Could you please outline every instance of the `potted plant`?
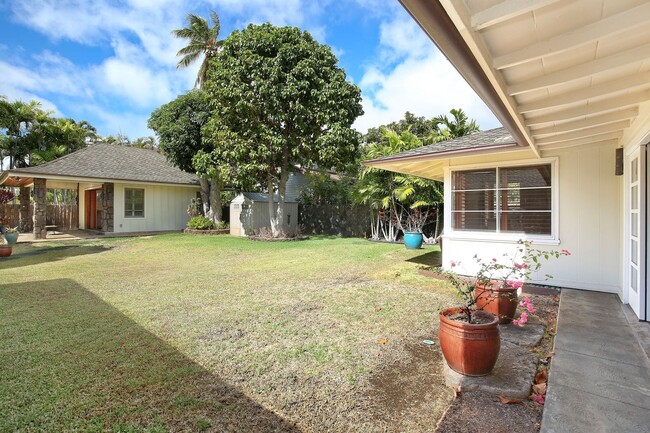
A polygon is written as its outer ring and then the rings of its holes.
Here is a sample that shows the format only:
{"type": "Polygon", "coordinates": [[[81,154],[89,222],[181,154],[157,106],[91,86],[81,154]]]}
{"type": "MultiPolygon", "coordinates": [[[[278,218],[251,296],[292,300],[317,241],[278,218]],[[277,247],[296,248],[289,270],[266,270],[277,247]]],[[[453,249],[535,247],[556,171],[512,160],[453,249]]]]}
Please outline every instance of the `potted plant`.
{"type": "Polygon", "coordinates": [[[9,257],[12,253],[12,246],[6,244],[6,241],[3,236],[0,236],[0,239],[2,243],[0,243],[0,258],[7,257],[9,257]]]}
{"type": "Polygon", "coordinates": [[[17,228],[13,228],[9,227],[5,229],[4,237],[8,245],[14,245],[17,243],[18,235],[19,234],[17,228]]]}
{"type": "Polygon", "coordinates": [[[459,264],[452,261],[450,270],[436,268],[437,272],[445,276],[455,288],[459,297],[462,301],[462,306],[440,311],[439,339],[443,355],[450,368],[462,374],[470,376],[480,376],[489,374],[496,364],[500,348],[499,316],[505,313],[498,307],[501,294],[492,296],[497,289],[506,286],[515,291],[508,291],[505,303],[512,311],[510,319],[515,325],[522,326],[528,319],[528,314],[535,311],[534,306],[527,297],[521,304],[525,309],[519,319],[512,320],[517,308],[517,291],[532,272],[540,269],[542,260],[571,254],[566,249],[560,252],[532,249],[529,242],[521,241],[516,254],[513,258],[506,257],[505,263],[492,259],[487,262],[474,255],[478,265],[478,272],[472,277],[461,275],[454,270],[459,264]]]}
{"type": "Polygon", "coordinates": [[[419,249],[423,242],[423,236],[422,229],[427,222],[430,216],[430,212],[416,208],[407,214],[406,218],[401,223],[401,228],[404,233],[404,243],[407,249],[419,249]]]}

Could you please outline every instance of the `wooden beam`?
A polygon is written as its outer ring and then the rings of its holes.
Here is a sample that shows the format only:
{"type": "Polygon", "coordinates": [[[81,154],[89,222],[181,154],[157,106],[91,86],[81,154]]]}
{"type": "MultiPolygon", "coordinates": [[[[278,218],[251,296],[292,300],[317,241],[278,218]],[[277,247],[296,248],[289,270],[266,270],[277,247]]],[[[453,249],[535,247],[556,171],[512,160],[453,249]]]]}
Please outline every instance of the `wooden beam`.
{"type": "Polygon", "coordinates": [[[535,10],[548,5],[558,2],[560,0],[506,0],[475,14],[471,18],[471,25],[473,29],[477,31],[535,10]]]}
{"type": "Polygon", "coordinates": [[[586,137],[578,138],[572,140],[552,141],[547,141],[546,139],[538,140],[537,139],[536,144],[541,148],[545,148],[550,144],[565,143],[574,146],[609,140],[620,139],[623,135],[623,131],[616,131],[618,132],[613,132],[586,137]]]}
{"type": "Polygon", "coordinates": [[[553,134],[573,131],[623,120],[628,120],[638,116],[640,110],[636,107],[589,117],[584,119],[571,121],[548,126],[530,128],[531,134],[535,136],[553,134]]]}
{"type": "Polygon", "coordinates": [[[591,137],[603,134],[621,131],[630,126],[630,120],[618,122],[605,125],[601,125],[590,128],[575,131],[536,138],[535,139],[536,144],[541,145],[558,142],[573,140],[585,137],[591,137]]]}
{"type": "Polygon", "coordinates": [[[547,123],[560,122],[603,113],[640,104],[650,100],[650,95],[647,90],[641,92],[618,96],[602,101],[587,104],[577,107],[572,107],[537,116],[531,116],[526,118],[526,122],[527,126],[538,125],[547,123]]]}
{"type": "Polygon", "coordinates": [[[625,32],[629,32],[643,25],[650,23],[650,3],[649,2],[615,15],[610,16],[583,27],[534,44],[513,52],[494,58],[493,65],[495,69],[503,69],[539,59],[546,56],[563,52],[583,46],[601,39],[625,32]]]}
{"type": "Polygon", "coordinates": [[[606,96],[626,91],[650,88],[650,73],[643,73],[634,75],[630,77],[624,77],[598,84],[582,89],[568,92],[545,98],[538,101],[519,105],[518,110],[521,114],[582,102],[597,97],[606,96]]]}
{"type": "Polygon", "coordinates": [[[560,144],[545,146],[541,148],[543,152],[551,151],[556,150],[561,150],[579,147],[593,147],[607,145],[611,146],[615,146],[619,144],[619,139],[611,139],[607,140],[596,141],[586,142],[568,142],[560,144]]]}
{"type": "Polygon", "coordinates": [[[630,126],[631,120],[628,119],[615,122],[603,123],[593,123],[586,127],[580,128],[576,128],[559,132],[555,129],[545,132],[542,130],[532,130],[531,135],[537,139],[548,137],[550,136],[555,137],[571,136],[572,133],[574,138],[584,136],[593,135],[599,133],[624,129],[630,126]]]}
{"type": "Polygon", "coordinates": [[[559,85],[568,82],[588,77],[595,74],[637,63],[642,63],[648,60],[650,53],[650,43],[648,43],[634,48],[601,58],[537,77],[508,87],[508,93],[512,96],[559,85]]]}

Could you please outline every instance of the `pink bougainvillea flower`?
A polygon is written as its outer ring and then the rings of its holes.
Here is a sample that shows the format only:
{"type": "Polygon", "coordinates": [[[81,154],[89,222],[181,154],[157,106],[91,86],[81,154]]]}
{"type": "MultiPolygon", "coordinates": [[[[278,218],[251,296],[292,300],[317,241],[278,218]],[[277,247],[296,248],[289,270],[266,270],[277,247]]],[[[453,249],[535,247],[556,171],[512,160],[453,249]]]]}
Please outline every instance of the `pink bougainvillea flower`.
{"type": "Polygon", "coordinates": [[[512,322],[512,324],[519,326],[522,326],[519,324],[519,320],[517,319],[513,319],[512,322]]]}
{"type": "Polygon", "coordinates": [[[520,281],[510,280],[508,282],[507,280],[507,285],[511,287],[511,288],[518,289],[522,287],[523,286],[523,282],[520,281]]]}
{"type": "Polygon", "coordinates": [[[568,250],[564,249],[561,250],[562,253],[567,255],[568,256],[572,255],[571,254],[568,250]]]}
{"type": "Polygon", "coordinates": [[[455,261],[451,261],[450,263],[451,267],[453,267],[457,266],[457,263],[455,261]]]}
{"type": "Polygon", "coordinates": [[[497,262],[497,259],[496,258],[492,258],[492,262],[497,262]]]}
{"type": "Polygon", "coordinates": [[[527,311],[530,313],[535,313],[536,310],[533,304],[531,303],[530,303],[526,305],[527,311]]]}
{"type": "Polygon", "coordinates": [[[531,394],[531,399],[535,402],[539,404],[544,404],[545,402],[545,397],[541,395],[537,394],[533,394],[532,396],[531,394]]]}
{"type": "Polygon", "coordinates": [[[529,267],[528,263],[524,263],[520,264],[515,262],[514,267],[519,270],[526,269],[529,267]]]}

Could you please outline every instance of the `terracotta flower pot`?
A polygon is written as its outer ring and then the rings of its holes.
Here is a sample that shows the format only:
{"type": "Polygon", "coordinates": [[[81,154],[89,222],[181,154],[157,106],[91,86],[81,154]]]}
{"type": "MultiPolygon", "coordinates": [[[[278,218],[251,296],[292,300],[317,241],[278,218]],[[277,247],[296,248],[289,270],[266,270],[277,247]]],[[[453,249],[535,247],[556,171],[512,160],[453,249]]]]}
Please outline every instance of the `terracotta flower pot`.
{"type": "Polygon", "coordinates": [[[440,312],[440,323],[439,338],[442,351],[446,361],[451,369],[459,373],[469,376],[483,376],[489,374],[495,366],[500,351],[500,334],[497,317],[485,311],[476,311],[472,314],[489,321],[484,324],[471,324],[466,322],[454,320],[450,317],[462,313],[461,308],[449,308],[440,312]]]}
{"type": "Polygon", "coordinates": [[[12,253],[12,247],[10,246],[4,245],[0,245],[0,258],[5,257],[9,257],[12,253]]]}
{"type": "Polygon", "coordinates": [[[493,314],[497,316],[499,320],[499,324],[509,324],[515,316],[518,304],[517,293],[517,289],[509,287],[502,288],[495,285],[484,285],[477,282],[474,294],[477,300],[476,308],[493,314]]]}

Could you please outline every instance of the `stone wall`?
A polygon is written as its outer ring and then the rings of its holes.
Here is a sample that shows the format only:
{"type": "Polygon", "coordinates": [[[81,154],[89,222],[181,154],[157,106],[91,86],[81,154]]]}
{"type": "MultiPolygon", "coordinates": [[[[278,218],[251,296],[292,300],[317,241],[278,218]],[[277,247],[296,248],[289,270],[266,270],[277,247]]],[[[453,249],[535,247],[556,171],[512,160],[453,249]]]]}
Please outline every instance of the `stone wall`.
{"type": "Polygon", "coordinates": [[[102,215],[101,228],[103,232],[114,232],[114,183],[104,183],[102,187],[101,199],[102,209],[102,215]]]}
{"type": "Polygon", "coordinates": [[[32,230],[33,226],[30,192],[30,187],[24,186],[19,187],[19,201],[20,199],[19,210],[18,227],[21,232],[28,232],[32,230]]]}
{"type": "Polygon", "coordinates": [[[33,227],[34,239],[45,239],[47,235],[46,223],[47,225],[46,216],[47,209],[46,202],[46,180],[41,178],[33,178],[34,196],[33,227]]]}

